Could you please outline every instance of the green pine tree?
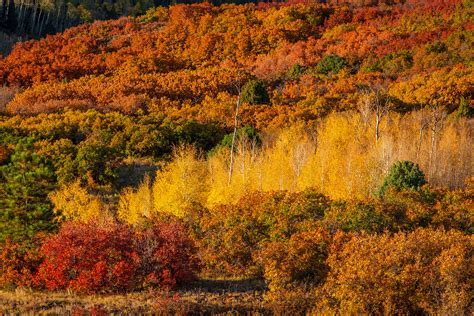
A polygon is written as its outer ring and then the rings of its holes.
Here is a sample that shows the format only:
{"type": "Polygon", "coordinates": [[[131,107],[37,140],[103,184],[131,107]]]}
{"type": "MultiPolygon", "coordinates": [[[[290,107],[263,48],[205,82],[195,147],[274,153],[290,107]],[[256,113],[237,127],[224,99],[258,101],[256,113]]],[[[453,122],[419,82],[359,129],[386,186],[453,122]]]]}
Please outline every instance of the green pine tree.
{"type": "Polygon", "coordinates": [[[15,240],[19,240],[30,238],[36,233],[40,231],[49,231],[54,228],[52,206],[48,198],[48,193],[54,189],[55,177],[54,173],[49,163],[41,156],[34,152],[33,143],[33,139],[23,139],[18,143],[7,164],[0,167],[0,242],[6,239],[8,236],[15,240]]]}
{"type": "Polygon", "coordinates": [[[426,184],[425,175],[421,170],[418,165],[410,161],[398,161],[391,167],[388,174],[385,178],[379,192],[382,197],[388,188],[392,188],[398,191],[407,189],[414,190],[418,190],[422,185],[426,184]]]}

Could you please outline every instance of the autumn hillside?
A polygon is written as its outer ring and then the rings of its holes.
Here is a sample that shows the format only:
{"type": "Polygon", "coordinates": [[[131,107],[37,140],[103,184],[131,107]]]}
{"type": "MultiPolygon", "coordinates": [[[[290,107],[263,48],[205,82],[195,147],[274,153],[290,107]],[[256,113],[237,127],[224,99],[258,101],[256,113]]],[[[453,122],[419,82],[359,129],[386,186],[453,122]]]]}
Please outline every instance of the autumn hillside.
{"type": "Polygon", "coordinates": [[[311,120],[332,110],[345,110],[356,108],[358,96],[369,87],[383,87],[401,110],[410,110],[428,106],[442,106],[450,112],[457,108],[461,97],[472,98],[472,8],[467,1],[410,1],[402,5],[382,5],[373,7],[324,5],[312,2],[289,5],[254,4],[212,6],[208,4],[183,5],[154,9],[136,19],[128,18],[80,26],[41,40],[18,44],[10,55],[0,62],[0,84],[26,88],[5,108],[12,113],[33,114],[58,110],[63,108],[96,109],[103,111],[117,110],[126,113],[136,112],[139,108],[224,124],[226,119],[219,114],[238,92],[236,82],[243,83],[252,78],[263,80],[271,98],[264,106],[245,108],[244,123],[277,125],[303,115],[311,120]],[[220,106],[209,104],[217,98],[221,99],[220,106]]]}
{"type": "Polygon", "coordinates": [[[342,1],[297,1],[215,5],[204,3],[155,7],[150,1],[136,12],[137,16],[81,24],[54,35],[18,43],[7,53],[11,37],[1,34],[5,55],[0,60],[0,312],[105,313],[240,313],[387,314],[426,314],[469,315],[473,313],[474,253],[474,164],[472,144],[474,137],[474,3],[470,0],[342,1]]]}

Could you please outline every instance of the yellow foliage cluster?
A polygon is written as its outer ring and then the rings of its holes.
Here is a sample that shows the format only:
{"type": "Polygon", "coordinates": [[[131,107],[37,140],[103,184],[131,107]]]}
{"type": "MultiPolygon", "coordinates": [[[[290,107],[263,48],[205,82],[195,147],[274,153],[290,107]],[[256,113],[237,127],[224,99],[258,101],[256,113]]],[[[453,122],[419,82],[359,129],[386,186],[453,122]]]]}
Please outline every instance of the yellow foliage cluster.
{"type": "Polygon", "coordinates": [[[137,189],[127,188],[121,192],[118,206],[117,217],[126,222],[135,225],[141,223],[143,218],[149,218],[153,210],[153,194],[150,177],[146,175],[144,180],[137,189]]]}
{"type": "Polygon", "coordinates": [[[203,205],[206,201],[208,186],[206,183],[208,177],[205,162],[197,157],[197,151],[191,147],[182,146],[177,148],[174,153],[174,160],[161,170],[157,172],[156,179],[152,186],[150,180],[147,176],[144,182],[135,190],[129,188],[124,190],[121,195],[118,212],[118,217],[125,222],[132,224],[138,224],[142,218],[149,218],[160,213],[171,214],[181,218],[186,216],[188,210],[196,205],[203,205]]]}
{"type": "Polygon", "coordinates": [[[64,186],[58,190],[51,193],[49,196],[54,205],[54,211],[58,219],[65,220],[71,220],[85,222],[92,220],[103,219],[107,219],[110,215],[106,204],[98,197],[89,193],[87,189],[81,185],[80,181],[78,180],[74,182],[64,186]]]}
{"type": "Polygon", "coordinates": [[[119,211],[120,218],[130,223],[138,223],[141,217],[152,217],[158,214],[172,214],[179,217],[186,217],[191,208],[199,205],[209,207],[221,204],[232,204],[247,193],[253,191],[264,191],[285,190],[295,193],[311,187],[334,199],[366,198],[376,194],[386,173],[396,160],[409,160],[418,163],[427,176],[428,182],[434,186],[460,188],[472,172],[472,154],[469,143],[472,136],[471,121],[445,118],[438,122],[435,130],[429,129],[430,116],[423,112],[414,112],[407,115],[389,114],[381,120],[379,140],[374,138],[374,118],[370,115],[361,115],[357,113],[338,113],[330,115],[315,128],[299,125],[277,132],[266,132],[263,136],[263,144],[259,145],[244,137],[237,141],[232,177],[229,177],[229,148],[225,147],[206,159],[199,157],[193,148],[180,147],[171,163],[157,173],[153,186],[148,178],[137,190],[127,189],[122,193],[119,211]]]}

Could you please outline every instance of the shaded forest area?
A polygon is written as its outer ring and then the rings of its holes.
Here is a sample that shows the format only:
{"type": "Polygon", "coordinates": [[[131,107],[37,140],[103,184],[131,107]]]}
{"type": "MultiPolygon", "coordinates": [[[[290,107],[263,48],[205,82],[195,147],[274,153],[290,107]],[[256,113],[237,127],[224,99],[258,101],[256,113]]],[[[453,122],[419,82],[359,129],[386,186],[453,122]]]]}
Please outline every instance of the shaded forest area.
{"type": "MultiPolygon", "coordinates": [[[[62,0],[58,1],[44,0],[3,0],[0,4],[0,30],[10,35],[15,35],[25,38],[38,38],[48,34],[53,34],[61,32],[70,27],[85,23],[90,23],[96,20],[103,20],[116,19],[123,16],[137,16],[142,15],[150,8],[161,6],[167,6],[175,4],[184,3],[188,4],[201,2],[202,1],[172,0],[144,0],[94,1],[76,1],[62,0]]],[[[239,3],[256,2],[249,0],[238,0],[226,1],[217,0],[209,1],[215,5],[225,3],[239,3]]]]}
{"type": "Polygon", "coordinates": [[[474,5],[471,0],[302,2],[226,4],[180,4],[151,8],[141,15],[82,24],[43,38],[17,43],[9,55],[0,59],[0,288],[0,309],[22,312],[48,309],[63,312],[238,312],[339,314],[473,314],[474,209],[473,108],[474,5]],[[45,293],[62,302],[60,307],[46,297],[45,293]],[[126,297],[129,307],[116,303],[126,297]]]}

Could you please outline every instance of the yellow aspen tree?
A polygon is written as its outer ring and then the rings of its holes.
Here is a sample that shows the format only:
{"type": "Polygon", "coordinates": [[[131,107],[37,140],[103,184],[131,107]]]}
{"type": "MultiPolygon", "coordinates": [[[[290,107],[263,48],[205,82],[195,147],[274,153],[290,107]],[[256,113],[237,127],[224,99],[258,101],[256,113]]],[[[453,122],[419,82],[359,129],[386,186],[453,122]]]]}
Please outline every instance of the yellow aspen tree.
{"type": "Polygon", "coordinates": [[[228,204],[232,199],[232,193],[229,189],[228,176],[229,167],[228,163],[229,151],[225,148],[213,154],[207,161],[209,180],[209,186],[210,188],[206,205],[211,206],[219,204],[228,204]]]}
{"type": "Polygon", "coordinates": [[[236,148],[233,160],[234,166],[231,181],[225,181],[224,176],[226,170],[228,177],[229,163],[229,157],[228,150],[224,149],[215,154],[207,160],[209,175],[210,190],[207,203],[209,207],[218,204],[232,204],[247,192],[261,189],[259,183],[259,168],[261,154],[255,142],[242,135],[236,142],[235,148],[236,148]]]}
{"type": "Polygon", "coordinates": [[[99,197],[89,194],[88,190],[82,186],[79,180],[78,180],[70,184],[64,186],[58,190],[50,194],[49,196],[54,205],[54,211],[59,220],[66,220],[81,221],[85,222],[96,219],[104,219],[110,217],[110,214],[106,206],[99,197]]]}
{"type": "Polygon", "coordinates": [[[207,199],[208,191],[208,172],[206,163],[201,159],[197,158],[197,153],[194,147],[186,146],[181,146],[175,149],[174,158],[170,163],[161,170],[157,172],[156,179],[152,189],[153,191],[154,211],[160,213],[171,214],[180,217],[185,217],[192,208],[198,205],[204,205],[207,199]]]}
{"type": "Polygon", "coordinates": [[[117,213],[117,217],[124,222],[134,225],[138,225],[146,218],[150,218],[153,212],[153,194],[150,177],[146,174],[144,179],[137,189],[127,188],[122,191],[120,195],[117,213]]]}
{"type": "Polygon", "coordinates": [[[298,187],[298,179],[302,171],[305,164],[313,151],[312,146],[302,126],[295,125],[290,128],[281,131],[275,141],[273,146],[266,147],[263,154],[265,157],[260,165],[263,171],[263,190],[269,191],[274,190],[283,190],[296,191],[298,187]]]}

